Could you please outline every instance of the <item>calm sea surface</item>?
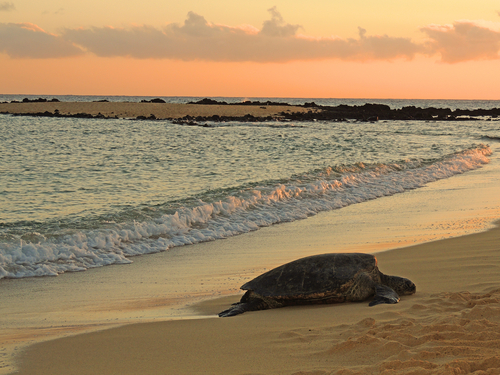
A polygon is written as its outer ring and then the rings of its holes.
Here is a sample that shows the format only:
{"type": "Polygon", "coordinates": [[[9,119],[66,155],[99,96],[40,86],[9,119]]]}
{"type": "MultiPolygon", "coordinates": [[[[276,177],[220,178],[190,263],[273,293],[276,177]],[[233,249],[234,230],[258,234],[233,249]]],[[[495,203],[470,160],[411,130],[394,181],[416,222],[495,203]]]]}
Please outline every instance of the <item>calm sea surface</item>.
{"type": "MultiPolygon", "coordinates": [[[[214,123],[212,128],[179,125],[166,121],[150,121],[17,117],[0,114],[0,279],[50,275],[119,263],[129,263],[131,256],[159,252],[177,246],[229,237],[270,225],[302,219],[322,211],[335,209],[422,187],[428,183],[479,168],[489,161],[490,143],[500,141],[500,122],[493,119],[474,121],[382,121],[374,123],[346,122],[341,123],[317,122],[214,123]]],[[[312,101],[325,105],[379,103],[398,108],[408,105],[471,109],[500,107],[500,101],[359,100],[251,98],[299,104],[312,101]]],[[[113,101],[141,101],[143,97],[56,97],[62,101],[88,101],[106,99],[113,101]]],[[[170,102],[186,102],[200,98],[162,98],[170,102]]],[[[19,100],[27,96],[0,96],[0,101],[19,100]]],[[[215,98],[231,102],[237,102],[248,98],[215,98]]]]}

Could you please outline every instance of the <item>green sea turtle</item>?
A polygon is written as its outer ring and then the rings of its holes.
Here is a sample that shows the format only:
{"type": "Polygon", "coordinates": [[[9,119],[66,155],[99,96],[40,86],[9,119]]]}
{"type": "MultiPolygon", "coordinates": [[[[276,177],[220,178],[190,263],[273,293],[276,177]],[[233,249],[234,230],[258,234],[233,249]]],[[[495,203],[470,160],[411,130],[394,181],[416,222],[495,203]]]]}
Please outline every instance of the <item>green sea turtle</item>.
{"type": "Polygon", "coordinates": [[[415,293],[416,289],[415,284],[406,278],[385,275],[378,270],[376,257],[370,254],[354,253],[334,253],[310,256],[296,260],[273,269],[244,284],[240,289],[247,290],[240,301],[228,309],[219,313],[219,317],[228,317],[251,311],[297,305],[336,303],[351,301],[363,301],[375,295],[369,306],[385,303],[393,304],[399,302],[399,295],[407,295],[415,293]]]}

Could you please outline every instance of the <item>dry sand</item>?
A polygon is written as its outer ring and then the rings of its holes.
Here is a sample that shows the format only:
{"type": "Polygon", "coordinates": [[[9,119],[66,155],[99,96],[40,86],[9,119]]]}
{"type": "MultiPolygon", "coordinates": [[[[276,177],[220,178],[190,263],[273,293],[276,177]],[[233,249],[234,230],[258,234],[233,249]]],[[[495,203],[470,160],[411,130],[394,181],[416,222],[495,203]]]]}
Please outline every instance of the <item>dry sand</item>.
{"type": "MultiPolygon", "coordinates": [[[[377,254],[379,265],[383,273],[407,276],[417,284],[417,294],[403,298],[399,304],[368,307],[366,303],[295,307],[246,313],[232,318],[197,319],[137,324],[35,344],[27,350],[22,359],[19,374],[275,374],[496,374],[500,373],[500,230],[496,227],[486,232],[413,246],[377,254]]],[[[215,314],[238,299],[235,295],[203,303],[198,306],[201,314],[215,314]]]]}
{"type": "Polygon", "coordinates": [[[57,110],[63,115],[82,113],[90,114],[94,116],[101,114],[107,117],[130,118],[135,118],[139,116],[149,117],[152,113],[157,119],[174,118],[181,118],[187,115],[194,116],[211,116],[215,115],[224,116],[234,116],[241,117],[249,114],[256,117],[277,116],[282,112],[306,112],[310,110],[309,108],[292,106],[240,105],[211,105],[164,103],[110,102],[45,102],[41,103],[36,102],[32,103],[0,103],[0,113],[22,114],[37,113],[42,113],[46,111],[53,113],[57,110]]]}

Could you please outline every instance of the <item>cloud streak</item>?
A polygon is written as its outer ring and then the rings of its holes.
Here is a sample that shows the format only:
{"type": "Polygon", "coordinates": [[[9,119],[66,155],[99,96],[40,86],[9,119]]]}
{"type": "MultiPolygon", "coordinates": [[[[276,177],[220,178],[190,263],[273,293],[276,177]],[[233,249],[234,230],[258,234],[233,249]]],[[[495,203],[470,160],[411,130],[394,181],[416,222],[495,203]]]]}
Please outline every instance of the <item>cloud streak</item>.
{"type": "Polygon", "coordinates": [[[298,34],[302,26],[286,23],[280,13],[274,7],[269,9],[270,19],[264,21],[260,30],[251,26],[235,27],[210,23],[204,17],[193,12],[189,12],[183,24],[172,23],[160,28],[144,25],[125,28],[101,27],[65,29],[58,35],[49,34],[32,24],[0,24],[0,51],[14,58],[39,58],[76,56],[87,53],[102,57],[128,57],[138,59],[163,59],[243,62],[284,62],[302,60],[337,59],[351,61],[388,60],[401,59],[412,60],[416,55],[439,56],[442,62],[451,63],[481,59],[498,59],[500,48],[500,24],[471,21],[458,21],[452,25],[429,25],[420,29],[427,38],[426,43],[417,43],[408,38],[396,37],[385,35],[369,35],[365,29],[358,27],[358,38],[323,37],[313,38],[298,34]]]}

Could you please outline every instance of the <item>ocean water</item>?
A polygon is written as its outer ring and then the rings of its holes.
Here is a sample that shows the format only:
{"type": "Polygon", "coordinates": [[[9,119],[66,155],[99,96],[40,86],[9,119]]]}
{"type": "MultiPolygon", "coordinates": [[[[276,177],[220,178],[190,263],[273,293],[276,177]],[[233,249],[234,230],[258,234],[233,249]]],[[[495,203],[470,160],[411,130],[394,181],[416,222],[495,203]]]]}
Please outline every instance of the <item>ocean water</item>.
{"type": "MultiPolygon", "coordinates": [[[[215,241],[272,225],[303,219],[323,211],[333,210],[423,187],[430,183],[480,168],[489,162],[492,151],[490,143],[500,141],[500,123],[494,119],[475,121],[382,121],[374,123],[344,122],[316,122],[214,123],[212,128],[186,126],[164,121],[152,121],[19,117],[0,114],[0,278],[20,278],[52,275],[115,264],[131,263],[134,256],[167,251],[172,248],[207,241],[215,241]]],[[[313,101],[325,105],[379,103],[398,108],[408,105],[474,109],[500,107],[500,101],[352,100],[251,98],[251,100],[280,101],[296,104],[313,101]]],[[[145,97],[56,97],[63,101],[91,100],[140,101],[145,97]]],[[[200,98],[163,98],[171,102],[186,102],[200,98]]],[[[21,100],[22,96],[0,96],[0,101],[21,100]]],[[[248,98],[215,98],[237,103],[248,98]]]]}

